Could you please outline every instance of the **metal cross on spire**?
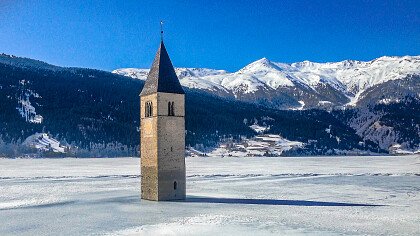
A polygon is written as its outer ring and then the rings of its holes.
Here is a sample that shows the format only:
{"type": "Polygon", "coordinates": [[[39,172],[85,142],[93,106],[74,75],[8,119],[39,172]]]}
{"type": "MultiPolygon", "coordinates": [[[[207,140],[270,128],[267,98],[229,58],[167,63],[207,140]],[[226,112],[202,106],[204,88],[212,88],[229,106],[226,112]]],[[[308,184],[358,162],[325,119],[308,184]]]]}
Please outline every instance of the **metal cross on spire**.
{"type": "Polygon", "coordinates": [[[162,19],[160,22],[161,36],[161,41],[163,41],[163,32],[164,34],[163,29],[163,23],[164,23],[162,19]]]}

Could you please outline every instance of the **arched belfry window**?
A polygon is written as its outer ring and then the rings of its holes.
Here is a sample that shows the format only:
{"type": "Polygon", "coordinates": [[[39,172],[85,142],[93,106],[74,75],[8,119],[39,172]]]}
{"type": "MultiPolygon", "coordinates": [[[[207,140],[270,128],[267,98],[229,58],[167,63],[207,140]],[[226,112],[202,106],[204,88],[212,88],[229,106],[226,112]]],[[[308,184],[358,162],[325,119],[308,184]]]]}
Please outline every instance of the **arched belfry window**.
{"type": "Polygon", "coordinates": [[[174,107],[174,102],[168,102],[168,116],[175,116],[174,107]]]}
{"type": "Polygon", "coordinates": [[[145,107],[145,117],[149,117],[153,116],[153,109],[152,102],[148,101],[150,102],[146,102],[145,107]]]}
{"type": "Polygon", "coordinates": [[[150,117],[153,116],[153,109],[152,102],[150,102],[149,105],[149,115],[150,117]]]}

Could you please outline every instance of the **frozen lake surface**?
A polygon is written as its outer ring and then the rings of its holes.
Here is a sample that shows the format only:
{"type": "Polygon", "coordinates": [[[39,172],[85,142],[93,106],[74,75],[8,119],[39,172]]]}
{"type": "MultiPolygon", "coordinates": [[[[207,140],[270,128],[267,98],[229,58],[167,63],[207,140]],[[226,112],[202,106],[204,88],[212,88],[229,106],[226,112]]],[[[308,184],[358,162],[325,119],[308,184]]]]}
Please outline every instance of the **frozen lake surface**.
{"type": "Polygon", "coordinates": [[[16,234],[21,235],[216,235],[224,234],[229,235],[273,235],[286,234],[290,235],[387,234],[420,235],[420,156],[398,157],[332,157],[258,158],[254,157],[232,158],[187,158],[187,200],[182,202],[153,202],[140,200],[140,158],[95,159],[0,159],[0,235],[16,234]]]}

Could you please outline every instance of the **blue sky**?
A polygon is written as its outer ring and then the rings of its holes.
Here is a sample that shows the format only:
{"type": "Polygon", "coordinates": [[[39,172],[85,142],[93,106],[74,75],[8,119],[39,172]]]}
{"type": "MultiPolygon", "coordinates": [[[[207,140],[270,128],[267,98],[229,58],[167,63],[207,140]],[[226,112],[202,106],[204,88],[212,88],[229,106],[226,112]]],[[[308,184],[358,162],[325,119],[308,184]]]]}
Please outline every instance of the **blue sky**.
{"type": "Polygon", "coordinates": [[[78,1],[14,0],[0,0],[0,52],[42,60],[56,65],[84,67],[108,70],[124,67],[135,67],[146,68],[150,67],[160,39],[159,21],[164,19],[165,43],[174,65],[180,67],[204,67],[234,71],[255,60],[265,57],[277,62],[293,62],[307,60],[319,62],[338,61],[347,59],[368,60],[385,55],[420,55],[420,0],[406,1],[370,1],[366,0],[338,1],[317,0],[263,1],[234,0],[192,1],[175,0],[155,1],[130,1],[82,0],[78,1]]]}

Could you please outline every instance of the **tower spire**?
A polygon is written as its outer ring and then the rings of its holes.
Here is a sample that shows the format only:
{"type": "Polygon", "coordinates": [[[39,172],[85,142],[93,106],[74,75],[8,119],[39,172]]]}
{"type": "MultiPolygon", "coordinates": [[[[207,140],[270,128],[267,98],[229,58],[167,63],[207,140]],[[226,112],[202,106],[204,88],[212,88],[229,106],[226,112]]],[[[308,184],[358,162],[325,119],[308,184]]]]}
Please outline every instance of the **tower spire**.
{"type": "Polygon", "coordinates": [[[164,31],[163,30],[163,20],[160,21],[161,36],[161,41],[163,41],[163,35],[164,31]]]}
{"type": "Polygon", "coordinates": [[[161,41],[159,48],[155,56],[155,58],[148,74],[147,79],[141,92],[141,96],[144,96],[159,92],[168,93],[180,94],[184,94],[184,91],[180,83],[173,66],[163,41],[161,41]]]}

